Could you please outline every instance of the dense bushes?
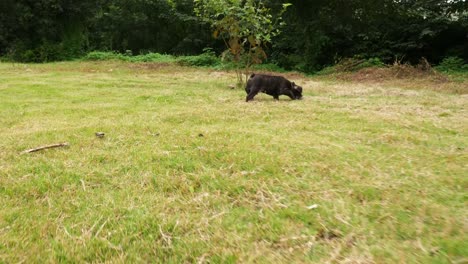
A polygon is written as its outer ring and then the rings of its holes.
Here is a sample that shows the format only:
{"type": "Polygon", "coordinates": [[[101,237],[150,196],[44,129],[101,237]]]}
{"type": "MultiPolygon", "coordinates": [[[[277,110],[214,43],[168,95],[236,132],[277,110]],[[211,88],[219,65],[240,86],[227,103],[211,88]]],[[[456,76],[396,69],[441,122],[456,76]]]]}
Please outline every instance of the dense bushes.
{"type": "MultiPolygon", "coordinates": [[[[100,61],[115,60],[129,62],[136,62],[171,63],[178,64],[184,66],[207,67],[220,70],[231,70],[237,68],[232,62],[224,61],[214,53],[213,49],[205,49],[203,53],[199,55],[179,56],[155,53],[149,53],[142,55],[133,56],[130,50],[125,53],[93,51],[80,58],[86,61],[100,61]]],[[[414,72],[431,71],[436,70],[440,72],[452,73],[461,72],[468,72],[468,64],[464,63],[463,59],[456,57],[447,57],[440,64],[433,68],[424,58],[420,60],[419,64],[412,66],[408,64],[400,64],[398,61],[391,64],[385,64],[378,58],[363,59],[355,58],[344,59],[333,65],[325,68],[315,73],[320,75],[335,74],[333,73],[357,72],[363,69],[370,68],[392,68],[400,74],[409,70],[413,75],[414,72]]],[[[267,62],[259,65],[254,65],[251,70],[271,72],[284,72],[288,70],[272,62],[267,62]]]]}
{"type": "Polygon", "coordinates": [[[448,57],[444,59],[443,59],[441,63],[436,67],[435,67],[438,71],[445,72],[468,72],[468,64],[465,63],[464,60],[458,57],[448,57]]]}
{"type": "Polygon", "coordinates": [[[91,52],[84,56],[82,60],[90,61],[94,61],[117,60],[131,62],[146,62],[169,63],[175,63],[186,66],[197,66],[201,67],[208,66],[215,67],[221,65],[221,59],[215,55],[215,54],[212,50],[208,49],[203,53],[199,55],[183,56],[178,56],[163,54],[155,53],[151,53],[140,55],[133,56],[129,50],[124,54],[119,53],[115,52],[103,52],[97,51],[91,52]]]}
{"type": "MultiPolygon", "coordinates": [[[[293,4],[283,16],[285,24],[281,29],[283,33],[272,40],[266,47],[269,62],[289,70],[315,72],[350,58],[360,58],[373,65],[372,60],[377,59],[383,63],[390,64],[397,59],[416,65],[423,56],[432,64],[441,64],[438,70],[449,71],[466,68],[468,60],[468,2],[459,0],[450,1],[442,0],[429,1],[425,0],[398,1],[390,0],[320,0],[314,1],[292,0],[264,0],[266,6],[277,10],[281,9],[283,3],[289,2],[293,4]]],[[[181,64],[198,66],[219,64],[219,59],[214,56],[224,50],[224,42],[213,38],[213,30],[199,20],[193,13],[193,0],[91,0],[74,1],[56,0],[2,0],[0,4],[0,56],[22,62],[45,62],[78,58],[93,50],[115,51],[121,54],[146,54],[120,58],[117,53],[87,54],[88,59],[100,59],[109,56],[124,60],[158,61],[164,59],[153,54],[191,55],[180,60],[181,64]],[[213,48],[208,52],[202,52],[207,46],[213,48]]]]}
{"type": "Polygon", "coordinates": [[[175,56],[156,53],[150,53],[142,55],[132,56],[132,54],[129,50],[126,54],[122,54],[115,52],[105,52],[95,51],[89,53],[83,57],[84,60],[93,61],[114,60],[118,60],[132,62],[175,62],[176,58],[175,56]]]}
{"type": "Polygon", "coordinates": [[[439,0],[428,1],[424,0],[399,1],[389,0],[372,1],[368,0],[351,0],[313,1],[291,0],[293,4],[285,16],[286,27],[283,34],[273,42],[271,53],[275,61],[288,69],[307,71],[316,71],[327,65],[333,65],[347,58],[361,57],[366,59],[377,58],[388,65],[397,60],[417,64],[423,56],[432,64],[438,64],[447,56],[458,56],[468,63],[468,2],[457,0],[453,1],[439,0]]]}
{"type": "Polygon", "coordinates": [[[221,59],[217,56],[213,50],[208,48],[209,49],[204,49],[203,53],[199,55],[189,56],[183,56],[178,59],[178,62],[183,65],[190,66],[217,66],[221,64],[221,59]]]}

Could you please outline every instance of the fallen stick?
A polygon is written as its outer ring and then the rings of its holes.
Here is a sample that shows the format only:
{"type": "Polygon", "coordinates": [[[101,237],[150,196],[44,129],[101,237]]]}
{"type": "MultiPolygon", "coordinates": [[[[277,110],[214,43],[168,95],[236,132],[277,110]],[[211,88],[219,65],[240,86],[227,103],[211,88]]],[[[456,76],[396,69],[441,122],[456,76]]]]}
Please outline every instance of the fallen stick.
{"type": "Polygon", "coordinates": [[[43,146],[31,149],[26,150],[21,153],[30,153],[42,150],[53,148],[69,146],[69,143],[67,142],[63,143],[53,144],[51,145],[43,146]]]}

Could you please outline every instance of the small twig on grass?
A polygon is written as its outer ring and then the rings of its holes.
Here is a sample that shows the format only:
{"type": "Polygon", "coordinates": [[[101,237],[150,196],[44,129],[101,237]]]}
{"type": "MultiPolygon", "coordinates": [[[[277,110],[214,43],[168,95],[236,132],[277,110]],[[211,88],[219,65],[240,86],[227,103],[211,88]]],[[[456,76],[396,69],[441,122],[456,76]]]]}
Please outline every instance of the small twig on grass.
{"type": "Polygon", "coordinates": [[[97,237],[99,235],[103,228],[107,223],[109,219],[105,220],[107,221],[103,221],[105,222],[103,223],[95,234],[94,237],[97,237]]]}
{"type": "Polygon", "coordinates": [[[38,151],[52,148],[63,147],[69,146],[69,143],[67,142],[63,143],[61,143],[49,145],[39,147],[31,149],[26,150],[21,153],[25,154],[23,153],[29,153],[36,152],[38,151]]]}
{"type": "Polygon", "coordinates": [[[207,256],[210,256],[206,253],[204,254],[200,257],[199,257],[197,262],[198,264],[202,264],[207,262],[206,259],[207,256]]]}
{"type": "Polygon", "coordinates": [[[167,246],[171,247],[172,245],[172,237],[169,235],[165,234],[162,230],[161,226],[159,224],[159,230],[162,238],[167,245],[167,246]]]}
{"type": "Polygon", "coordinates": [[[82,185],[83,190],[86,191],[86,188],[85,183],[81,178],[80,181],[82,185]]]}

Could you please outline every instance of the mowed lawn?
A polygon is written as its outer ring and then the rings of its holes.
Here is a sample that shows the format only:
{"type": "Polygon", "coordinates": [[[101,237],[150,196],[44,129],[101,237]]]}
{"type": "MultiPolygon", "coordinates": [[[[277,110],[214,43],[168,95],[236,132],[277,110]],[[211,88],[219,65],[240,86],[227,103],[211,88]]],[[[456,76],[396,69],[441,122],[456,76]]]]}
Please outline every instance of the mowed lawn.
{"type": "Polygon", "coordinates": [[[468,193],[468,97],[465,92],[467,81],[440,82],[427,80],[400,80],[355,82],[335,81],[329,78],[307,78],[298,74],[287,76],[304,87],[304,99],[296,102],[282,96],[278,102],[268,95],[259,94],[254,102],[246,103],[244,90],[228,88],[235,80],[233,73],[163,64],[133,64],[118,62],[69,62],[40,65],[0,63],[0,263],[92,262],[223,263],[466,263],[468,259],[468,193]],[[24,154],[23,150],[67,141],[71,146],[24,154]],[[104,138],[97,138],[94,132],[105,132],[104,138]]]}

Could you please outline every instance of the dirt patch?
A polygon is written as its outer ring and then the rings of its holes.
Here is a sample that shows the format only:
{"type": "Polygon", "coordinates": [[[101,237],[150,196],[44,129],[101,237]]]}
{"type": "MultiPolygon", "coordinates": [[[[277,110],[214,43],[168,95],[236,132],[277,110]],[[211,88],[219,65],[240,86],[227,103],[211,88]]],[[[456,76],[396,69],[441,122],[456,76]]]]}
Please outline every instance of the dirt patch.
{"type": "Polygon", "coordinates": [[[332,230],[320,229],[316,236],[317,240],[332,240],[341,238],[343,235],[340,231],[336,230],[332,230]]]}
{"type": "Polygon", "coordinates": [[[356,72],[348,73],[341,73],[337,75],[338,79],[349,81],[363,81],[380,82],[388,80],[401,79],[429,79],[436,82],[450,82],[449,78],[435,71],[431,70],[425,70],[415,67],[407,65],[399,65],[395,66],[379,68],[365,68],[360,70],[356,72]]]}
{"type": "Polygon", "coordinates": [[[232,73],[225,71],[211,71],[209,74],[209,76],[214,78],[218,78],[233,77],[234,79],[234,75],[232,73]]]}
{"type": "Polygon", "coordinates": [[[145,63],[132,63],[128,64],[128,67],[133,70],[159,70],[165,68],[173,67],[176,65],[173,63],[169,63],[165,62],[155,63],[147,62],[145,63]]]}
{"type": "Polygon", "coordinates": [[[366,68],[353,72],[341,72],[315,77],[319,80],[334,80],[353,83],[361,83],[366,85],[373,84],[379,85],[384,87],[390,84],[406,89],[417,90],[429,90],[459,94],[468,94],[468,80],[463,80],[459,81],[453,80],[449,77],[431,69],[411,66],[409,65],[393,65],[393,66],[377,68],[366,68]]]}

